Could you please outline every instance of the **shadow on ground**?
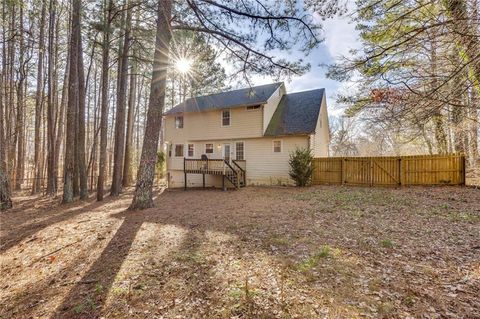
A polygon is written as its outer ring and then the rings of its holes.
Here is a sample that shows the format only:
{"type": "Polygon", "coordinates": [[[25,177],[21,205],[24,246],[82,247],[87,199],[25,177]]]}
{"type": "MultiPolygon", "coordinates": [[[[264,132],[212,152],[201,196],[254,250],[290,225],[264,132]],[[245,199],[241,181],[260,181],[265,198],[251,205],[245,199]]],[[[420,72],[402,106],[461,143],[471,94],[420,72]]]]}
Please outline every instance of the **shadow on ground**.
{"type": "MultiPolygon", "coordinates": [[[[89,252],[87,246],[62,269],[63,278],[56,272],[18,295],[0,313],[4,315],[18,314],[35,316],[36,299],[61,294],[60,300],[46,313],[55,318],[137,317],[144,318],[159,316],[171,317],[214,318],[232,317],[283,318],[295,315],[305,318],[366,316],[377,317],[428,315],[454,313],[472,317],[479,313],[480,303],[473,297],[478,295],[480,278],[474,278],[453,294],[446,285],[455,284],[478,261],[479,253],[474,248],[480,224],[474,214],[480,210],[475,203],[478,194],[469,189],[462,195],[473,197],[464,202],[451,200],[451,191],[428,189],[429,195],[422,191],[374,190],[349,188],[316,188],[301,190],[288,188],[252,189],[235,192],[203,191],[167,191],[157,198],[155,208],[142,211],[104,212],[101,218],[116,220],[110,239],[78,279],[72,273],[79,273],[75,266],[89,252]],[[466,209],[468,219],[452,221],[452,217],[461,209],[466,209]],[[165,235],[167,227],[178,240],[174,243],[165,235]],[[24,303],[29,297],[32,305],[25,307],[24,303]],[[159,249],[169,243],[169,249],[159,249]]],[[[18,228],[18,234],[8,233],[5,251],[46,226],[63,221],[93,209],[100,209],[102,204],[87,203],[85,207],[54,215],[41,222],[18,228]]]]}

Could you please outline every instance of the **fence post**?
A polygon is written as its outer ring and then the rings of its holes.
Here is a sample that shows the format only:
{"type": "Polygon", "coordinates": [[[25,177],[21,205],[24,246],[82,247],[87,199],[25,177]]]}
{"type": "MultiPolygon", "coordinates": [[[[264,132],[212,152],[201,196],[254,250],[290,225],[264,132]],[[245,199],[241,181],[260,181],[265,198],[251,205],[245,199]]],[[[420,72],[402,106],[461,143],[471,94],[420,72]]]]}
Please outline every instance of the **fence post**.
{"type": "Polygon", "coordinates": [[[373,158],[370,158],[370,171],[369,169],[370,177],[370,186],[373,186],[373,158]]]}
{"type": "Polygon", "coordinates": [[[344,158],[342,158],[341,163],[341,184],[344,185],[345,181],[345,163],[346,159],[344,158]]]}
{"type": "Polygon", "coordinates": [[[402,159],[400,156],[398,160],[399,162],[399,185],[401,186],[403,185],[402,174],[402,159]]]}

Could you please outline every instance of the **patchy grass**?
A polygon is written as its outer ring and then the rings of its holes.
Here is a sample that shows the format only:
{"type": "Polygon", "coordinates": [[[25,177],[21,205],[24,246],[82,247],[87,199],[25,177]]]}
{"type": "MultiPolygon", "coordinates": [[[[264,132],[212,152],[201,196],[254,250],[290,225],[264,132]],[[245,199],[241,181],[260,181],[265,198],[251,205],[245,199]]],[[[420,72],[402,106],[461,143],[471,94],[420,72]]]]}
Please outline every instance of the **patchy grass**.
{"type": "Polygon", "coordinates": [[[312,256],[308,258],[308,259],[298,264],[297,269],[301,271],[305,271],[310,270],[318,265],[319,261],[322,259],[329,257],[331,248],[327,245],[321,248],[321,250],[316,253],[312,256]]]}
{"type": "Polygon", "coordinates": [[[394,242],[389,239],[385,239],[381,241],[381,246],[385,248],[393,248],[394,246],[394,242]]]}
{"type": "Polygon", "coordinates": [[[9,279],[0,285],[0,318],[98,318],[391,318],[480,317],[480,248],[478,238],[480,231],[480,191],[471,188],[449,187],[425,187],[396,189],[325,186],[305,188],[251,187],[236,191],[223,192],[214,190],[166,191],[158,196],[155,208],[137,212],[125,211],[132,197],[129,193],[97,203],[93,199],[60,206],[57,199],[24,196],[15,198],[16,208],[1,215],[0,244],[2,277],[9,279]]]}

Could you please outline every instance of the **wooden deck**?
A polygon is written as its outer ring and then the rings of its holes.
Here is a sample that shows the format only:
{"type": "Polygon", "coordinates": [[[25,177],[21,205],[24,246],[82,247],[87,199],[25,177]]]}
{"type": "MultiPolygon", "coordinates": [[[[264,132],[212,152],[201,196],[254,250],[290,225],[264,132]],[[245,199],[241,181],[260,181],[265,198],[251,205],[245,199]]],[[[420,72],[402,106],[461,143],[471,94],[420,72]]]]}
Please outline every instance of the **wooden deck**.
{"type": "Polygon", "coordinates": [[[185,179],[184,188],[187,189],[187,174],[203,174],[203,187],[205,187],[205,175],[218,175],[222,176],[222,188],[225,188],[225,179],[231,182],[232,185],[238,188],[246,186],[246,161],[242,160],[232,160],[231,163],[223,159],[210,159],[206,160],[202,159],[190,159],[184,158],[184,175],[185,179]]]}

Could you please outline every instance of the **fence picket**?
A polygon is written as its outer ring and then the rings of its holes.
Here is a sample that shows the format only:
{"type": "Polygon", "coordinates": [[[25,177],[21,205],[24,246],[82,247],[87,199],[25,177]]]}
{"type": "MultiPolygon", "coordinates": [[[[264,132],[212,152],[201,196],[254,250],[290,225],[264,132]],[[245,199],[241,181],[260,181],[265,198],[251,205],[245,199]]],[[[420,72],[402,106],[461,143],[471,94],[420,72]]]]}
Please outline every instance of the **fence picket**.
{"type": "Polygon", "coordinates": [[[465,183],[465,156],[457,154],[450,154],[448,155],[428,155],[406,156],[362,157],[341,157],[315,158],[313,162],[314,172],[312,180],[313,184],[345,184],[379,186],[420,185],[438,185],[442,184],[457,185],[465,183]]]}

